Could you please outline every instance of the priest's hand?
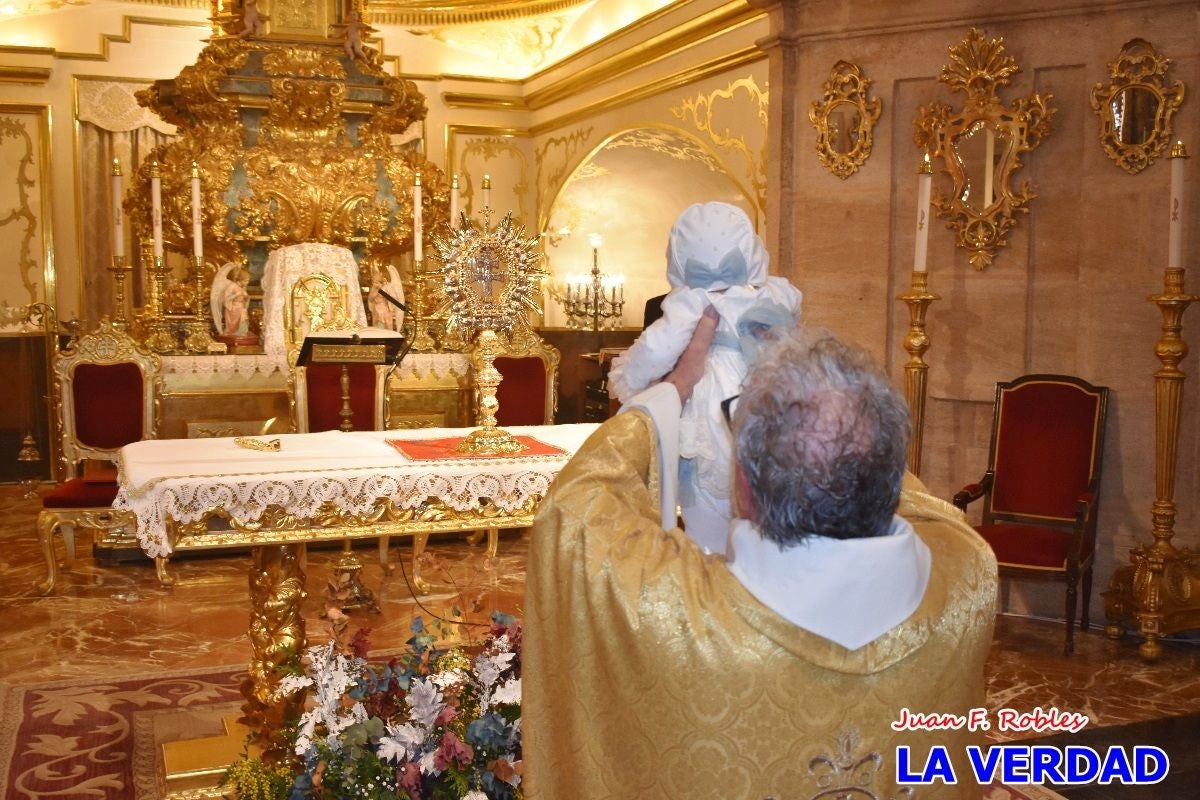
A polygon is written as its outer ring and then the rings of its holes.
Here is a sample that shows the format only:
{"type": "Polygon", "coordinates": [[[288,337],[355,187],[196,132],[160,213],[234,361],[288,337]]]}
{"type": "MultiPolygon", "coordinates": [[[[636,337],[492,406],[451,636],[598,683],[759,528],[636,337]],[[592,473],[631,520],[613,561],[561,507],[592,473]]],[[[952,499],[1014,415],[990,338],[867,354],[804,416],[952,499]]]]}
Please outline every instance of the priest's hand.
{"type": "Polygon", "coordinates": [[[672,371],[666,376],[665,381],[675,386],[679,394],[681,404],[687,402],[694,388],[704,373],[706,357],[709,351],[719,319],[719,314],[713,306],[709,305],[705,310],[694,331],[691,339],[672,371]]]}

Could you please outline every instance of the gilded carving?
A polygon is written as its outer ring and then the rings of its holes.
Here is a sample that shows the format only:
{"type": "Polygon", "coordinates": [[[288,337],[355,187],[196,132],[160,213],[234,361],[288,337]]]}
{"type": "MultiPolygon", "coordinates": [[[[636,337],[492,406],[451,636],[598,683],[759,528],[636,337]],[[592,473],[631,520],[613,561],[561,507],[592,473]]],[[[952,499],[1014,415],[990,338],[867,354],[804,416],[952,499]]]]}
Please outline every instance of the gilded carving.
{"type": "Polygon", "coordinates": [[[873,128],[881,112],[880,100],[869,95],[870,80],[866,78],[859,66],[845,61],[838,61],[833,68],[829,79],[825,82],[822,100],[812,102],[808,116],[817,132],[816,150],[821,163],[840,179],[847,179],[862,166],[870,155],[873,147],[873,128]]]}
{"type": "Polygon", "coordinates": [[[707,134],[710,140],[719,148],[740,153],[747,163],[747,178],[754,194],[754,200],[761,213],[766,211],[766,198],[767,141],[766,136],[769,91],[759,87],[753,76],[732,81],[726,88],[713,91],[707,95],[699,94],[670,109],[672,114],[685,123],[690,121],[700,132],[707,134]],[[763,145],[754,154],[747,143],[745,134],[733,135],[728,127],[718,131],[714,121],[714,114],[721,101],[735,103],[738,92],[745,93],[751,119],[756,118],[762,129],[763,145]]]}
{"type": "MultiPolygon", "coordinates": [[[[547,138],[535,151],[535,166],[537,181],[538,208],[549,214],[549,198],[559,189],[566,178],[571,164],[575,162],[576,153],[592,137],[593,127],[577,129],[566,135],[547,138]],[[554,163],[553,169],[549,164],[553,159],[554,163]]],[[[539,230],[544,229],[547,220],[539,220],[539,230]]]]}
{"type": "Polygon", "coordinates": [[[414,34],[427,36],[449,47],[479,56],[485,56],[493,62],[521,72],[533,71],[544,65],[566,28],[566,20],[559,15],[525,21],[465,26],[448,28],[416,29],[409,31],[414,34]]]}
{"type": "Polygon", "coordinates": [[[949,48],[950,63],[943,66],[939,80],[968,97],[958,112],[940,102],[918,108],[914,124],[916,145],[933,158],[943,158],[943,170],[953,179],[953,194],[949,196],[935,190],[932,205],[956,234],[958,246],[969,251],[969,262],[978,270],[990,265],[998,250],[1006,246],[1006,235],[1016,224],[1016,213],[1028,213],[1028,203],[1036,196],[1028,180],[1015,187],[1011,185],[1013,174],[1022,167],[1021,155],[1036,148],[1051,130],[1049,122],[1056,110],[1049,106],[1051,95],[1034,94],[1005,106],[997,96],[997,89],[1008,84],[1019,68],[1014,59],[1005,53],[1002,38],[988,39],[973,27],[962,42],[949,48]]]}
{"type": "Polygon", "coordinates": [[[474,138],[463,150],[459,158],[459,170],[466,179],[466,188],[463,193],[473,208],[475,188],[470,176],[472,172],[466,168],[468,156],[478,156],[484,163],[505,157],[518,161],[517,179],[512,188],[512,193],[518,197],[519,213],[515,216],[522,221],[528,219],[525,202],[528,185],[528,162],[522,149],[509,138],[497,136],[474,138]]]}
{"type": "Polygon", "coordinates": [[[34,256],[33,247],[37,239],[38,219],[31,202],[30,194],[36,185],[37,166],[34,139],[26,127],[25,121],[9,116],[0,116],[0,141],[11,138],[17,142],[16,160],[8,158],[5,173],[15,184],[15,202],[10,208],[0,209],[0,229],[18,230],[19,247],[15,253],[9,252],[9,256],[15,258],[15,266],[23,287],[28,293],[28,303],[36,303],[39,299],[35,277],[39,262],[34,256]]]}
{"type": "Polygon", "coordinates": [[[266,54],[262,60],[263,69],[270,76],[292,76],[305,78],[318,77],[341,79],[346,77],[346,70],[334,52],[309,48],[294,48],[283,50],[276,50],[266,54]]]}
{"type": "MultiPolygon", "coordinates": [[[[724,168],[711,152],[693,139],[670,130],[654,128],[639,128],[619,135],[606,144],[604,148],[615,149],[624,147],[649,150],[679,161],[698,163],[714,173],[725,173],[724,168]]],[[[573,179],[595,177],[608,173],[600,167],[592,170],[581,170],[575,173],[573,179]]]]}
{"type": "Polygon", "coordinates": [[[1172,119],[1184,100],[1185,87],[1182,81],[1168,83],[1166,74],[1171,60],[1159,55],[1151,43],[1141,39],[1133,39],[1126,43],[1117,58],[1108,64],[1110,77],[1109,84],[1097,83],[1092,89],[1091,106],[1100,119],[1100,142],[1107,155],[1120,167],[1131,174],[1137,174],[1161,155],[1173,138],[1172,119]]]}

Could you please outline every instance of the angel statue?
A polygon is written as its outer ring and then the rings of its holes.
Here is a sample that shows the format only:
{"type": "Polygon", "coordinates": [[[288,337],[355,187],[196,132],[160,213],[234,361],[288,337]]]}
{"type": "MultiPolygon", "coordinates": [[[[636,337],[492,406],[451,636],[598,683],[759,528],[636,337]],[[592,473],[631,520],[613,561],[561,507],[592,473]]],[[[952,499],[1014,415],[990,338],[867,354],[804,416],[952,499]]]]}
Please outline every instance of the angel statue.
{"type": "Polygon", "coordinates": [[[389,264],[375,266],[372,272],[372,281],[367,299],[368,307],[374,327],[383,328],[401,332],[405,312],[388,300],[384,293],[400,303],[404,303],[404,290],[396,268],[389,264]]]}
{"type": "Polygon", "coordinates": [[[348,58],[352,60],[356,58],[367,62],[371,61],[370,53],[364,49],[363,39],[377,30],[362,20],[359,12],[355,10],[350,12],[345,23],[335,23],[330,27],[342,30],[344,50],[348,58]]]}
{"type": "Polygon", "coordinates": [[[266,22],[270,20],[270,16],[259,12],[257,5],[257,0],[245,0],[243,8],[243,30],[237,35],[243,39],[251,36],[258,37],[263,35],[266,22]]]}
{"type": "Polygon", "coordinates": [[[223,265],[214,276],[210,297],[210,306],[218,335],[236,337],[248,335],[249,323],[247,286],[249,282],[249,272],[235,263],[231,262],[223,265]]]}

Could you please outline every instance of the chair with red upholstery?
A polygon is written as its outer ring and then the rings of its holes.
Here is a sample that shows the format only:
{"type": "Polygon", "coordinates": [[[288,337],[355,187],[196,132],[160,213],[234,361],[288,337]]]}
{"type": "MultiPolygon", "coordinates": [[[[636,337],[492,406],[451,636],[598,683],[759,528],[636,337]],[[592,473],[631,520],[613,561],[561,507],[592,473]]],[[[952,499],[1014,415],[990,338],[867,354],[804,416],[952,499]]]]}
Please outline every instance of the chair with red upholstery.
{"type": "Polygon", "coordinates": [[[47,566],[47,577],[37,588],[42,595],[51,593],[57,581],[58,567],[53,538],[56,531],[62,534],[67,568],[74,564],[74,530],[77,525],[104,530],[107,535],[131,536],[132,521],[127,513],[115,512],[111,506],[118,489],[115,468],[86,469],[80,474],[80,462],[114,462],[119,449],[126,444],[155,437],[157,393],[160,388],[159,357],[144,349],[121,330],[114,329],[106,319],[97,331],[80,337],[71,348],[55,356],[53,390],[61,434],[62,481],[43,500],[43,508],[38,517],[38,534],[47,566]]]}
{"type": "MultiPolygon", "coordinates": [[[[498,410],[497,423],[503,426],[554,424],[558,401],[558,370],[561,357],[559,351],[525,325],[519,325],[509,338],[498,337],[501,354],[494,359],[494,365],[503,377],[497,391],[498,410]]],[[[471,354],[473,368],[476,374],[484,367],[479,353],[473,350],[471,354]]],[[[478,397],[474,406],[478,416],[478,397]]]]}
{"type": "Polygon", "coordinates": [[[1049,579],[1066,582],[1066,654],[1073,652],[1073,633],[1080,577],[1083,581],[1081,630],[1088,625],[1108,389],[1067,375],[1034,374],[997,384],[988,467],[980,482],[965,487],[954,496],[954,504],[965,511],[969,503],[984,498],[982,520],[977,529],[995,552],[1002,576],[1049,579]]]}

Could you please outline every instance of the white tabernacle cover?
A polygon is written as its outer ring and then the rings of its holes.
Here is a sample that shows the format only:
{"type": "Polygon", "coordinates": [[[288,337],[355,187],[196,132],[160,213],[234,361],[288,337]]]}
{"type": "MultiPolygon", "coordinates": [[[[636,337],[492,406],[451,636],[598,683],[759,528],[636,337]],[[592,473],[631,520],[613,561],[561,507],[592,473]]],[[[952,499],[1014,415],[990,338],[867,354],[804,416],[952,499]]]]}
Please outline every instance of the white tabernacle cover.
{"type": "Polygon", "coordinates": [[[379,498],[387,498],[403,508],[415,508],[432,496],[458,511],[473,509],[484,497],[506,513],[520,508],[528,498],[544,496],[554,478],[598,425],[590,424],[546,426],[519,426],[505,428],[516,435],[529,435],[566,451],[565,455],[418,461],[409,460],[385,441],[389,439],[431,439],[464,436],[474,429],[464,428],[287,434],[279,436],[281,450],[266,452],[238,447],[232,438],[146,440],[122,447],[118,460],[120,488],[113,507],[136,513],[138,542],[149,557],[168,556],[171,551],[166,522],[189,523],[200,519],[213,508],[221,508],[240,520],[257,520],[269,505],[277,505],[298,516],[311,518],[326,501],[353,514],[365,514],[379,498]]]}

